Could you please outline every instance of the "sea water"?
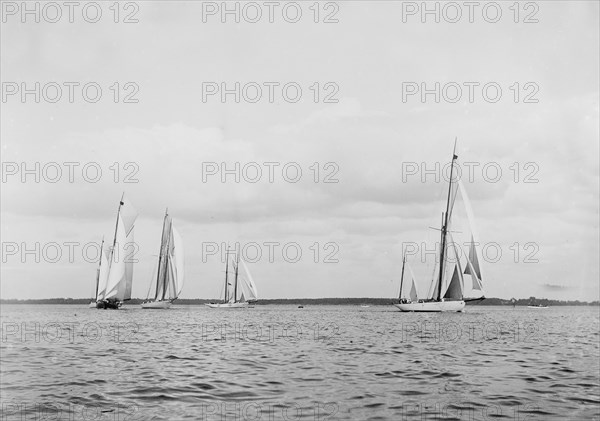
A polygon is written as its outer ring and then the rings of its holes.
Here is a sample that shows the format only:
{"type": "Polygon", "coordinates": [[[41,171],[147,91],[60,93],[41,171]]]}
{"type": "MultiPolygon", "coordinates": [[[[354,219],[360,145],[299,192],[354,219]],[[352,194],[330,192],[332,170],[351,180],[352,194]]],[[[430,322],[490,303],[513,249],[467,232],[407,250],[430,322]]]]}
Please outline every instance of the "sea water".
{"type": "Polygon", "coordinates": [[[119,310],[97,310],[77,305],[3,305],[1,312],[1,388],[2,420],[459,420],[600,420],[599,307],[553,307],[542,309],[482,306],[467,306],[465,313],[401,313],[391,306],[318,306],[260,305],[245,309],[210,309],[204,306],[174,306],[169,310],[143,310],[137,306],[125,306],[119,310]]]}

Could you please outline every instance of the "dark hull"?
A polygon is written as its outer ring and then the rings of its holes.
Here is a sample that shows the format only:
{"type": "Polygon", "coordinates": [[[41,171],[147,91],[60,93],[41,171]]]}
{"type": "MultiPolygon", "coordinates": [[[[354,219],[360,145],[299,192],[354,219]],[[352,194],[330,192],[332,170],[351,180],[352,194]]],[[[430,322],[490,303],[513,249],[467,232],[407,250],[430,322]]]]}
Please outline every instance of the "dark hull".
{"type": "Polygon", "coordinates": [[[96,307],[98,309],[117,309],[120,307],[120,303],[119,302],[109,301],[100,301],[102,302],[97,302],[96,307]]]}

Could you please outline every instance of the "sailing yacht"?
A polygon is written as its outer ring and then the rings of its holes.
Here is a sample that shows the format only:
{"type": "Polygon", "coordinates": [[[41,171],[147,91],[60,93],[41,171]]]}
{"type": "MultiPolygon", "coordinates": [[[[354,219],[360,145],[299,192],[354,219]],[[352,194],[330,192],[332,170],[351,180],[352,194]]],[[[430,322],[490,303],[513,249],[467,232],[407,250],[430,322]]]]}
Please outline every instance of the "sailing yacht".
{"type": "Polygon", "coordinates": [[[138,214],[130,203],[124,201],[124,194],[121,198],[117,214],[117,218],[113,243],[107,254],[107,262],[102,266],[102,257],[99,264],[97,293],[96,302],[96,308],[101,309],[118,309],[124,301],[131,299],[131,293],[133,274],[133,255],[136,249],[130,245],[134,240],[134,224],[138,214]],[[101,270],[104,266],[105,271],[101,270]]]}
{"type": "Polygon", "coordinates": [[[172,219],[168,214],[168,209],[164,217],[158,264],[155,295],[153,299],[140,304],[143,309],[168,309],[174,300],[178,298],[182,290],[184,275],[184,268],[183,245],[182,240],[178,232],[174,227],[172,219]]]}
{"type": "Polygon", "coordinates": [[[256,286],[244,261],[240,258],[239,251],[236,255],[236,260],[232,262],[234,277],[233,284],[230,283],[229,258],[230,252],[228,248],[226,255],[225,280],[223,303],[207,303],[205,305],[211,308],[247,308],[250,304],[258,299],[256,286]],[[243,273],[239,272],[240,262],[243,269],[243,273]]]}
{"type": "Polygon", "coordinates": [[[107,264],[105,261],[103,266],[103,260],[105,260],[103,251],[104,245],[104,236],[101,243],[98,266],[96,273],[96,279],[94,292],[93,297],[88,307],[95,309],[97,305],[99,290],[100,283],[102,278],[102,285],[104,285],[106,281],[107,269],[107,264]]]}
{"type": "Polygon", "coordinates": [[[417,302],[418,298],[417,289],[415,281],[415,277],[410,267],[406,261],[406,251],[403,256],[402,265],[399,300],[400,303],[408,304],[413,302],[417,302]],[[403,298],[403,288],[406,268],[408,269],[410,276],[410,288],[408,296],[409,297],[403,298]]]}
{"type": "MultiPolygon", "coordinates": [[[[457,159],[455,142],[451,165],[446,210],[442,215],[441,236],[441,245],[436,266],[427,297],[419,300],[416,296],[416,288],[410,300],[402,300],[402,288],[400,295],[400,302],[394,305],[403,312],[460,312],[464,310],[465,302],[484,299],[484,295],[481,279],[479,243],[473,225],[473,217],[470,203],[463,185],[458,177],[453,177],[457,159]],[[467,242],[469,250],[466,254],[460,245],[453,237],[452,233],[459,233],[459,237],[465,234],[461,231],[452,231],[455,201],[459,192],[463,202],[469,224],[468,229],[470,236],[467,242]],[[474,297],[466,297],[465,293],[468,286],[474,297]],[[466,283],[467,274],[471,281],[470,285],[466,283]]],[[[414,286],[414,278],[411,274],[414,286]]]]}

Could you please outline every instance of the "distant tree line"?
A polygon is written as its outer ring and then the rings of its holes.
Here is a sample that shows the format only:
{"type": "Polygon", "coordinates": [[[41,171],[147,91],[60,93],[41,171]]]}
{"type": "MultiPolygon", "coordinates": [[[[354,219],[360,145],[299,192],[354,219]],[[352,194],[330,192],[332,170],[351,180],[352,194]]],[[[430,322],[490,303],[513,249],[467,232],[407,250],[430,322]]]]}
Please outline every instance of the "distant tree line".
{"type": "MultiPolygon", "coordinates": [[[[398,302],[398,299],[386,298],[294,298],[292,299],[262,299],[255,303],[255,305],[269,305],[273,304],[282,305],[390,305],[398,302]]],[[[530,297],[528,298],[515,299],[487,298],[481,301],[467,302],[467,306],[486,306],[490,305],[501,306],[517,306],[538,305],[538,304],[550,306],[596,306],[600,305],[599,301],[589,302],[545,299],[541,298],[530,297]]],[[[0,299],[0,304],[88,304],[91,300],[88,298],[81,299],[65,298],[53,298],[49,299],[0,299]]],[[[186,305],[200,305],[212,302],[217,302],[217,300],[203,299],[178,299],[175,304],[186,305]]],[[[142,303],[145,300],[139,299],[131,299],[125,305],[134,305],[142,303]]]]}

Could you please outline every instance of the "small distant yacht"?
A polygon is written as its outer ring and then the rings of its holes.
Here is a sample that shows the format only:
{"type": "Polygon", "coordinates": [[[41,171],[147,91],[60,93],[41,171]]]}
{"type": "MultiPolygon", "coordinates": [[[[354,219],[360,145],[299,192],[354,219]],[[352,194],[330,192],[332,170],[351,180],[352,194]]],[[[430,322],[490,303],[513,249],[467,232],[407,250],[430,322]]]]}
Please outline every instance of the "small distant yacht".
{"type": "Polygon", "coordinates": [[[536,305],[532,304],[530,304],[529,303],[528,308],[541,309],[545,309],[549,307],[546,305],[542,305],[541,303],[536,305]]]}
{"type": "Polygon", "coordinates": [[[244,261],[240,258],[239,251],[236,255],[235,261],[231,260],[231,263],[234,275],[233,284],[230,279],[231,275],[229,270],[230,262],[229,255],[231,250],[227,249],[226,256],[224,294],[222,303],[207,303],[205,305],[211,308],[249,308],[251,303],[257,301],[258,297],[256,286],[244,261]],[[239,272],[240,262],[243,268],[243,273],[239,272]]]}
{"type": "Polygon", "coordinates": [[[104,284],[106,280],[106,276],[107,266],[106,262],[102,264],[105,259],[104,254],[104,237],[102,237],[98,266],[96,273],[96,278],[94,294],[92,299],[88,307],[92,309],[97,308],[98,296],[99,295],[100,279],[102,279],[104,284]]]}
{"type": "Polygon", "coordinates": [[[140,304],[143,309],[166,309],[170,308],[173,301],[178,298],[183,288],[184,272],[184,256],[183,243],[181,237],[178,232],[174,227],[172,218],[168,214],[168,208],[164,217],[157,271],[155,294],[153,299],[140,304]]]}

